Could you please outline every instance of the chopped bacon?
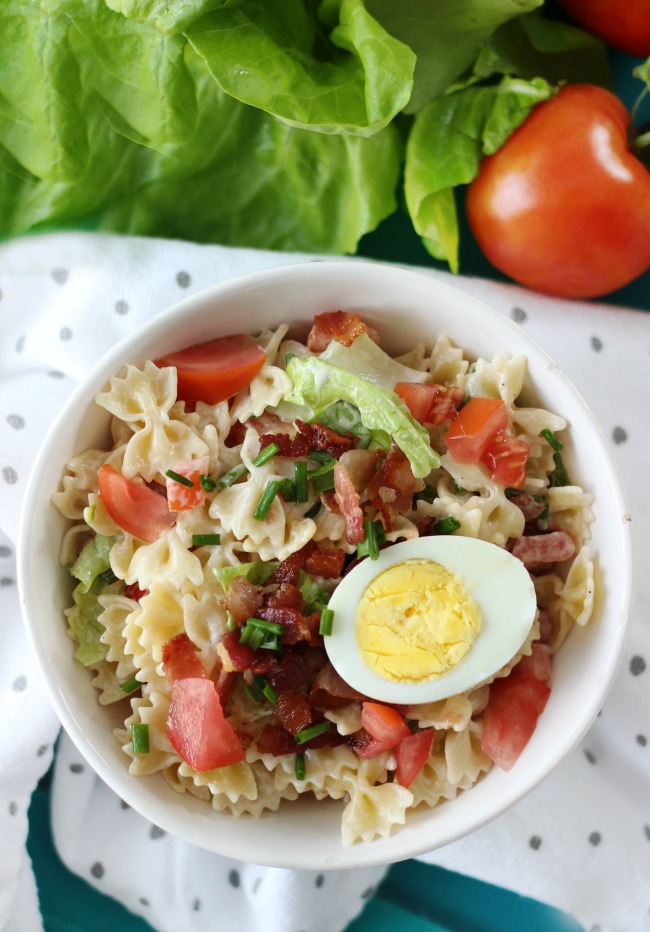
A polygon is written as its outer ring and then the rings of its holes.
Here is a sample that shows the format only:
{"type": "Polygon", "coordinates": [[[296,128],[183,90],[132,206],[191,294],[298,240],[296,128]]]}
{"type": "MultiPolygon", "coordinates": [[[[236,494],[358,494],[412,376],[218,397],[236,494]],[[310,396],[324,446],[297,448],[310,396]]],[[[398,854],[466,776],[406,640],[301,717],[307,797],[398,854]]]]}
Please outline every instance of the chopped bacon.
{"type": "Polygon", "coordinates": [[[328,660],[317,673],[312,683],[309,695],[311,705],[321,709],[334,709],[345,705],[352,701],[364,701],[367,697],[353,689],[338,673],[328,660]]]}
{"type": "Polygon", "coordinates": [[[420,520],[417,524],[418,535],[421,537],[430,536],[435,533],[434,528],[436,520],[434,516],[429,515],[420,520]]]}
{"type": "Polygon", "coordinates": [[[304,564],[304,568],[308,574],[318,576],[329,579],[334,579],[340,577],[342,572],[345,559],[345,551],[339,548],[316,548],[312,553],[307,556],[304,564]]]}
{"type": "Polygon", "coordinates": [[[306,423],[298,419],[294,422],[298,431],[292,436],[287,432],[265,433],[260,438],[260,446],[262,450],[274,442],[279,448],[279,456],[291,458],[299,458],[307,455],[310,450],[324,451],[336,459],[355,447],[359,438],[350,434],[340,434],[325,425],[316,422],[306,423]]]}
{"type": "Polygon", "coordinates": [[[126,585],[124,592],[125,597],[129,598],[138,602],[147,595],[149,594],[149,590],[140,588],[137,583],[126,585]]]}
{"type": "Polygon", "coordinates": [[[358,491],[363,490],[373,478],[376,472],[378,461],[380,455],[379,451],[374,451],[363,449],[355,449],[343,454],[339,461],[345,468],[353,484],[358,491]]]}
{"type": "Polygon", "coordinates": [[[310,540],[306,545],[279,563],[269,580],[272,583],[279,583],[286,582],[295,585],[297,584],[300,569],[304,566],[307,559],[316,548],[316,545],[310,540]]]}
{"type": "Polygon", "coordinates": [[[254,653],[247,645],[243,645],[239,643],[240,632],[237,630],[223,634],[217,646],[217,651],[222,663],[222,667],[225,672],[242,672],[250,667],[254,659],[254,653]]]}
{"type": "Polygon", "coordinates": [[[263,412],[261,415],[248,419],[245,426],[254,429],[260,436],[275,431],[279,431],[286,432],[289,426],[276,414],[267,412],[263,412]]]}
{"type": "Polygon", "coordinates": [[[245,622],[248,618],[255,617],[257,611],[263,603],[264,597],[262,587],[253,585],[243,574],[234,578],[230,584],[224,601],[227,609],[238,624],[245,622]]]}
{"type": "Polygon", "coordinates": [[[335,495],[335,500],[345,518],[346,524],[346,538],[349,544],[357,544],[364,540],[365,536],[363,521],[363,514],[360,504],[359,494],[355,488],[345,468],[341,463],[337,463],[334,469],[335,495]]]}
{"type": "Polygon", "coordinates": [[[228,434],[225,440],[226,447],[230,448],[241,445],[244,440],[246,432],[246,426],[238,421],[235,421],[232,425],[228,434]]]}
{"type": "Polygon", "coordinates": [[[205,667],[196,653],[195,646],[186,633],[182,632],[164,643],[162,647],[162,658],[165,675],[170,685],[182,679],[191,678],[205,678],[207,674],[205,667]]]}
{"type": "Polygon", "coordinates": [[[293,735],[312,724],[313,720],[313,713],[311,707],[305,697],[297,689],[280,693],[273,709],[274,714],[283,727],[293,735]]]}
{"type": "Polygon", "coordinates": [[[521,493],[513,496],[512,501],[522,512],[524,517],[525,522],[532,521],[538,518],[544,510],[545,506],[544,502],[538,502],[530,493],[521,493]]]}
{"type": "Polygon", "coordinates": [[[237,681],[237,673],[234,671],[227,671],[222,668],[215,682],[216,690],[223,708],[224,708],[229,698],[232,693],[237,681]]]}
{"type": "Polygon", "coordinates": [[[261,648],[254,652],[254,656],[250,666],[250,670],[252,674],[260,674],[269,675],[278,665],[278,657],[274,650],[261,648]]]}
{"type": "Polygon", "coordinates": [[[301,641],[320,646],[323,638],[319,634],[320,613],[314,613],[306,617],[297,610],[289,607],[281,607],[266,606],[260,609],[258,615],[261,619],[281,625],[284,630],[281,636],[282,643],[288,645],[296,644],[301,641]]]}
{"type": "Polygon", "coordinates": [[[296,690],[305,686],[308,682],[312,672],[312,664],[316,659],[322,665],[323,659],[309,657],[313,654],[321,654],[320,650],[309,648],[306,652],[297,647],[295,648],[287,648],[283,653],[274,669],[269,673],[269,680],[274,689],[279,693],[289,690],[296,690]]]}
{"type": "Polygon", "coordinates": [[[271,608],[281,607],[294,609],[301,613],[303,612],[306,606],[305,600],[300,591],[294,584],[286,582],[282,582],[277,590],[266,599],[266,607],[271,608]]]}
{"type": "Polygon", "coordinates": [[[320,493],[320,498],[321,504],[325,507],[327,511],[333,514],[342,514],[336,500],[335,491],[329,490],[324,492],[320,493]]]}
{"type": "Polygon", "coordinates": [[[362,758],[367,759],[373,758],[384,752],[391,750],[392,746],[373,738],[363,727],[346,739],[347,745],[362,758]]]}
{"type": "Polygon", "coordinates": [[[265,726],[258,738],[256,743],[258,751],[263,754],[270,754],[274,756],[280,756],[291,753],[296,753],[299,749],[292,735],[280,725],[272,725],[270,724],[265,726]]]}
{"type": "Polygon", "coordinates": [[[424,488],[423,481],[414,477],[409,460],[397,445],[393,443],[388,454],[374,477],[368,486],[368,496],[371,502],[382,514],[385,526],[389,532],[392,528],[395,517],[400,513],[409,510],[414,494],[424,488]]]}
{"type": "Polygon", "coordinates": [[[562,561],[567,559],[575,554],[575,545],[571,537],[565,531],[555,531],[550,533],[538,535],[523,536],[516,539],[512,548],[512,554],[523,562],[527,568],[537,567],[562,561]]]}
{"type": "Polygon", "coordinates": [[[307,340],[307,348],[313,353],[322,353],[334,339],[348,347],[362,334],[366,333],[375,343],[379,344],[379,337],[376,330],[365,323],[358,314],[340,311],[320,313],[314,319],[314,323],[307,340]]]}

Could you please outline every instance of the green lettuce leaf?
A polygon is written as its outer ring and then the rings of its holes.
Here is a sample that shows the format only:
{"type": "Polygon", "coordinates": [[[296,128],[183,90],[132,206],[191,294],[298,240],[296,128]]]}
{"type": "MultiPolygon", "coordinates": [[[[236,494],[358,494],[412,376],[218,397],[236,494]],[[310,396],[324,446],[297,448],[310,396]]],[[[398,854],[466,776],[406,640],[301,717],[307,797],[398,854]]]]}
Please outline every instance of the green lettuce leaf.
{"type": "Polygon", "coordinates": [[[318,585],[307,572],[300,568],[298,578],[298,588],[306,602],[305,612],[310,613],[320,611],[327,607],[330,597],[330,593],[326,590],[318,585]]]}
{"type": "Polygon", "coordinates": [[[166,0],[105,0],[107,7],[139,23],[148,23],[165,32],[174,32],[181,31],[197,19],[208,13],[218,9],[242,5],[247,0],[175,0],[174,4],[166,0]]]}
{"type": "Polygon", "coordinates": [[[88,592],[98,575],[110,569],[110,551],[116,539],[116,537],[96,534],[85,544],[75,562],[70,569],[71,575],[80,581],[76,591],[83,593],[88,592]]]}
{"type": "Polygon", "coordinates": [[[363,333],[348,347],[336,340],[332,341],[319,357],[325,361],[352,372],[366,380],[386,389],[392,390],[398,381],[415,382],[424,382],[428,374],[403,365],[392,358],[373,341],[367,334],[363,333]]]}
{"type": "Polygon", "coordinates": [[[429,436],[425,428],[413,419],[403,402],[395,393],[368,382],[356,374],[328,363],[317,357],[301,358],[296,356],[289,360],[286,370],[293,384],[292,392],[284,398],[287,402],[307,407],[313,411],[316,420],[319,411],[340,400],[348,401],[359,410],[363,424],[372,431],[383,431],[389,435],[410,461],[414,476],[421,479],[439,466],[440,458],[430,445],[429,436]]]}
{"type": "Polygon", "coordinates": [[[274,571],[278,564],[277,561],[254,561],[238,566],[231,566],[213,569],[216,578],[226,593],[230,585],[237,576],[245,576],[252,585],[264,585],[274,571]]]}
{"type": "Polygon", "coordinates": [[[195,51],[204,59],[217,84],[226,92],[244,103],[257,107],[294,126],[330,133],[369,135],[386,126],[407,103],[411,92],[416,58],[412,50],[387,32],[368,12],[361,0],[327,0],[321,5],[320,18],[314,17],[310,5],[301,0],[247,0],[247,2],[211,13],[191,26],[186,34],[195,51]]]}
{"type": "Polygon", "coordinates": [[[80,582],[73,593],[74,607],[66,612],[68,623],[79,644],[73,656],[85,666],[91,666],[106,658],[109,647],[101,642],[100,638],[105,629],[98,619],[104,609],[98,601],[98,596],[106,589],[100,581],[95,581],[87,591],[80,582]]]}
{"type": "Polygon", "coordinates": [[[454,272],[458,270],[459,233],[454,191],[455,186],[469,183],[476,177],[482,157],[496,152],[523,121],[535,104],[550,98],[555,91],[542,78],[531,81],[504,77],[498,85],[486,87],[469,87],[434,101],[418,114],[408,141],[405,172],[405,196],[411,218],[427,249],[435,258],[447,261],[454,272]]]}
{"type": "Polygon", "coordinates": [[[441,95],[470,68],[481,48],[498,26],[542,5],[543,0],[366,0],[367,9],[389,33],[406,44],[417,54],[414,88],[409,102],[405,109],[406,113],[415,113],[428,103],[441,95]]]}

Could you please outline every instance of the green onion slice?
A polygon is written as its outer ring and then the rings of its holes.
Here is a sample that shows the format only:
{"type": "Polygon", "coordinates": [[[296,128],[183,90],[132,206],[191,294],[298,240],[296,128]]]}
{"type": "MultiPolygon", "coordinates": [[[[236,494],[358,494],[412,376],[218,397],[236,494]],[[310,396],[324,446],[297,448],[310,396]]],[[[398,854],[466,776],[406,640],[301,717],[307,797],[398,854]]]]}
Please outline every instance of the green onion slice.
{"type": "Polygon", "coordinates": [[[428,503],[433,503],[437,497],[437,492],[435,488],[429,484],[425,482],[425,488],[415,494],[415,501],[423,500],[428,503]]]}
{"type": "Polygon", "coordinates": [[[321,474],[320,470],[316,470],[308,475],[312,482],[312,492],[317,495],[323,492],[332,490],[335,486],[334,479],[334,468],[328,467],[327,471],[321,474]],[[317,475],[313,476],[315,472],[317,475]]]}
{"type": "Polygon", "coordinates": [[[253,519],[261,521],[265,519],[276,496],[280,488],[281,480],[270,480],[267,484],[253,514],[253,519]]]}
{"type": "Polygon", "coordinates": [[[297,732],[294,736],[295,740],[300,744],[303,744],[318,736],[327,732],[331,729],[331,723],[328,719],[317,724],[297,732]]]}
{"type": "Polygon", "coordinates": [[[277,702],[278,696],[272,685],[266,680],[262,688],[262,692],[264,696],[271,705],[273,705],[277,702]]]}
{"type": "Polygon", "coordinates": [[[264,464],[273,458],[279,451],[279,446],[275,443],[271,443],[263,450],[252,459],[252,465],[258,467],[264,464]]]}
{"type": "Polygon", "coordinates": [[[540,436],[546,440],[553,450],[558,452],[563,450],[563,444],[557,437],[550,429],[544,429],[540,432],[540,436]]]}
{"type": "Polygon", "coordinates": [[[149,724],[132,724],[131,728],[132,746],[134,753],[150,753],[149,732],[149,724]]]}
{"type": "Polygon", "coordinates": [[[216,483],[216,489],[221,490],[225,489],[231,486],[236,482],[248,471],[246,466],[244,464],[240,464],[227,472],[224,473],[216,483]]]}
{"type": "Polygon", "coordinates": [[[331,454],[326,451],[316,450],[310,450],[308,454],[308,458],[313,461],[323,464],[328,464],[332,465],[337,461],[331,454]]]}
{"type": "Polygon", "coordinates": [[[304,461],[296,461],[294,465],[294,477],[295,501],[299,503],[303,503],[308,501],[307,463],[304,461]]]}
{"type": "Polygon", "coordinates": [[[306,780],[306,767],[305,756],[303,752],[296,753],[295,764],[295,775],[296,779],[301,780],[306,780]]]}
{"type": "Polygon", "coordinates": [[[249,647],[254,651],[262,647],[266,647],[270,649],[279,649],[279,638],[284,630],[281,625],[255,618],[249,618],[241,629],[239,643],[249,647]]]}
{"type": "Polygon", "coordinates": [[[97,579],[101,581],[104,585],[111,585],[117,581],[118,577],[114,573],[110,567],[97,575],[97,579]]]}
{"type": "Polygon", "coordinates": [[[374,522],[366,517],[364,520],[364,531],[365,535],[364,540],[357,545],[357,558],[368,557],[372,560],[378,559],[379,554],[379,546],[386,542],[385,531],[382,522],[378,520],[374,522]]]}
{"type": "Polygon", "coordinates": [[[216,533],[211,534],[192,534],[192,546],[196,547],[208,545],[217,545],[221,543],[220,534],[216,533]]]}
{"type": "Polygon", "coordinates": [[[321,617],[319,629],[319,633],[324,636],[331,635],[333,626],[334,614],[333,610],[326,608],[321,611],[321,617]]]}
{"type": "Polygon", "coordinates": [[[440,520],[435,523],[434,527],[436,534],[443,535],[451,534],[455,531],[459,530],[462,523],[452,516],[440,520]]]}
{"type": "Polygon", "coordinates": [[[205,491],[211,492],[215,490],[217,486],[217,484],[209,475],[201,474],[199,476],[199,480],[201,488],[205,491]]]}
{"type": "Polygon", "coordinates": [[[559,452],[555,452],[553,456],[555,467],[548,475],[549,485],[551,487],[561,487],[571,485],[571,481],[561,456],[559,452]]]}
{"type": "Polygon", "coordinates": [[[127,693],[131,693],[143,685],[135,676],[130,679],[120,684],[120,689],[127,693]]]}
{"type": "Polygon", "coordinates": [[[321,510],[322,504],[318,498],[313,505],[305,513],[304,517],[312,519],[316,517],[320,510],[321,510]]]}
{"type": "Polygon", "coordinates": [[[169,478],[178,483],[189,488],[194,488],[194,484],[192,480],[185,476],[179,474],[170,469],[166,471],[165,475],[169,478]]]}

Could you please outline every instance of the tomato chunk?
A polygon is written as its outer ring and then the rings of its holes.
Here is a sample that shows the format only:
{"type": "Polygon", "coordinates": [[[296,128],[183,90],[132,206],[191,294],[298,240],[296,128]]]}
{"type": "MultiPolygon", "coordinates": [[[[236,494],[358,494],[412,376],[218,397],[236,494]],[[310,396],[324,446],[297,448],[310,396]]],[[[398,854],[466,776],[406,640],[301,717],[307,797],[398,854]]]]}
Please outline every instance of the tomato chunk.
{"type": "Polygon", "coordinates": [[[158,539],[163,533],[174,525],[177,517],[170,513],[166,498],[144,485],[127,478],[117,471],[109,464],[104,464],[98,471],[99,494],[112,520],[124,530],[141,540],[152,542],[158,539]]]}
{"type": "Polygon", "coordinates": [[[504,431],[507,426],[507,411],[502,400],[490,398],[471,398],[461,410],[444,437],[447,449],[456,462],[466,464],[477,464],[489,443],[495,435],[504,431]]]}
{"type": "Polygon", "coordinates": [[[207,674],[206,670],[196,652],[194,645],[185,632],[183,632],[164,643],[162,649],[162,657],[165,676],[171,685],[182,679],[193,678],[205,678],[207,674]]]}
{"type": "Polygon", "coordinates": [[[376,702],[362,702],[361,721],[363,728],[377,741],[388,749],[394,747],[404,738],[412,734],[403,716],[393,708],[376,702]]]}
{"type": "Polygon", "coordinates": [[[543,682],[547,682],[550,680],[552,671],[552,663],[549,645],[536,640],[532,645],[532,651],[530,655],[524,655],[513,669],[513,674],[520,675],[530,675],[543,682]]]}
{"type": "Polygon", "coordinates": [[[434,728],[428,728],[403,738],[396,749],[396,758],[397,766],[396,770],[397,782],[404,787],[408,787],[421,771],[431,751],[435,734],[434,728]]]}
{"type": "Polygon", "coordinates": [[[176,462],[171,471],[183,477],[192,482],[192,486],[190,487],[168,476],[166,478],[167,498],[169,510],[173,512],[178,512],[191,509],[203,505],[206,499],[206,493],[200,483],[200,475],[206,475],[209,467],[209,458],[205,456],[189,461],[176,462]]]}
{"type": "Polygon", "coordinates": [[[481,461],[489,470],[494,481],[506,487],[521,488],[526,480],[526,466],[530,453],[530,447],[525,442],[513,437],[505,432],[501,432],[490,439],[481,457],[481,461]]]}
{"type": "Polygon", "coordinates": [[[206,678],[191,677],[178,680],[172,687],[172,696],[167,719],[167,735],[173,747],[185,762],[197,772],[202,772],[236,763],[244,759],[244,752],[239,738],[224,717],[222,706],[213,681],[206,678]]]}
{"type": "Polygon", "coordinates": [[[462,402],[464,395],[462,389],[454,387],[449,387],[433,384],[399,382],[393,387],[396,394],[403,400],[414,419],[423,424],[428,423],[436,425],[455,419],[458,415],[457,407],[462,402]]]}
{"type": "Polygon", "coordinates": [[[534,676],[512,674],[505,678],[495,680],[491,685],[489,700],[483,716],[482,749],[496,764],[506,771],[510,770],[533,734],[539,716],[543,710],[550,694],[550,687],[534,676]]]}
{"type": "Polygon", "coordinates": [[[265,351],[249,335],[235,334],[185,348],[154,360],[155,364],[160,367],[170,366],[177,369],[178,387],[177,398],[193,405],[200,401],[213,405],[232,397],[249,384],[262,367],[266,359],[265,351]]]}

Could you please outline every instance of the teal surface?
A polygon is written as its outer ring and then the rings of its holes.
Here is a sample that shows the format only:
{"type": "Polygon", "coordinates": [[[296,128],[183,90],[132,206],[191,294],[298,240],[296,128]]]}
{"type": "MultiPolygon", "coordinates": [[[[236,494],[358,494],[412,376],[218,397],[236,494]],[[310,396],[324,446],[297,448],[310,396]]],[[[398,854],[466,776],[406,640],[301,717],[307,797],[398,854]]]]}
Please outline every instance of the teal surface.
{"type": "MultiPolygon", "coordinates": [[[[523,932],[584,932],[583,927],[568,915],[538,902],[496,887],[443,869],[411,860],[393,865],[373,898],[369,899],[361,913],[344,932],[523,932]]],[[[46,932],[153,932],[151,925],[129,912],[118,902],[98,892],[81,878],[67,870],[54,849],[50,824],[49,772],[41,781],[33,796],[29,814],[30,829],[27,846],[37,880],[42,915],[46,932]]],[[[327,932],[343,932],[333,929],[327,932]]]]}

